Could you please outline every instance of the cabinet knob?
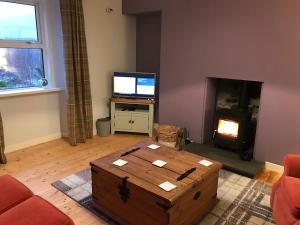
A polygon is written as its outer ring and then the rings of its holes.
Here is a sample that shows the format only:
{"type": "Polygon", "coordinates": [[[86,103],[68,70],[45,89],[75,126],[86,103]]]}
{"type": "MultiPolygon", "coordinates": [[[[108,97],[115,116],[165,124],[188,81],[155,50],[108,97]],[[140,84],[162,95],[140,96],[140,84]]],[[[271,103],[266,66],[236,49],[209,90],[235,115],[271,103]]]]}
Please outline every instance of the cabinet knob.
{"type": "Polygon", "coordinates": [[[130,121],[129,119],[129,123],[132,123],[131,119],[130,121]]]}
{"type": "Polygon", "coordinates": [[[135,121],[131,121],[132,125],[134,122],[135,121]]]}

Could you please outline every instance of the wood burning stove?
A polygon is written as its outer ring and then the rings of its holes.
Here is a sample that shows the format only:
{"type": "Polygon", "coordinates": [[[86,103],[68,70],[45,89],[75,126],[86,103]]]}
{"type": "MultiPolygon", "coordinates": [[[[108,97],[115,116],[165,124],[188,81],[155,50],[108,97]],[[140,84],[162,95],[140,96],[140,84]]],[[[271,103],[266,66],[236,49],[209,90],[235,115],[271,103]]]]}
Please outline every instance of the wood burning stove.
{"type": "Polygon", "coordinates": [[[235,151],[242,155],[249,147],[249,135],[248,130],[251,117],[250,113],[243,111],[234,110],[226,109],[223,109],[216,111],[215,124],[214,142],[216,146],[224,148],[235,151]]]}
{"type": "Polygon", "coordinates": [[[253,149],[249,148],[253,145],[253,140],[251,132],[251,120],[252,114],[249,110],[249,106],[250,94],[254,90],[251,86],[257,87],[255,83],[248,81],[233,81],[237,88],[233,90],[232,95],[236,97],[235,101],[233,106],[229,108],[217,108],[215,114],[215,125],[214,142],[216,146],[226,149],[234,151],[240,154],[241,159],[247,160],[251,160],[253,156],[253,149]]]}
{"type": "Polygon", "coordinates": [[[206,103],[207,111],[206,116],[204,142],[209,142],[213,141],[214,145],[218,148],[235,152],[240,155],[242,160],[251,160],[253,156],[257,123],[257,119],[259,106],[262,83],[261,82],[241,80],[224,79],[220,78],[211,78],[208,86],[210,90],[207,93],[208,99],[206,103]]]}

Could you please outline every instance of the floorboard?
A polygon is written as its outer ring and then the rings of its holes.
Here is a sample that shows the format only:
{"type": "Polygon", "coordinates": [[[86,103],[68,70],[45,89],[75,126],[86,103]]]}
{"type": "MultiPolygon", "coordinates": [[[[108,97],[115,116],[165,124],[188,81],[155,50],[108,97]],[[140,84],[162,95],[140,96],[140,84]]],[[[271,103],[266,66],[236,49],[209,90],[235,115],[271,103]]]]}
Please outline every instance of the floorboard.
{"type": "MultiPolygon", "coordinates": [[[[75,147],[70,146],[65,140],[61,139],[49,142],[21,150],[7,154],[8,164],[4,165],[0,165],[0,175],[9,174],[15,177],[25,184],[36,194],[41,196],[49,201],[68,215],[73,219],[76,225],[102,225],[106,224],[74,201],[70,199],[61,192],[51,186],[51,183],[57,180],[86,168],[89,166],[89,162],[107,154],[129,147],[140,141],[149,138],[143,135],[121,134],[117,134],[109,137],[95,137],[84,144],[81,144],[75,147]]],[[[281,176],[278,173],[264,170],[257,178],[258,180],[272,184],[281,176]]]]}

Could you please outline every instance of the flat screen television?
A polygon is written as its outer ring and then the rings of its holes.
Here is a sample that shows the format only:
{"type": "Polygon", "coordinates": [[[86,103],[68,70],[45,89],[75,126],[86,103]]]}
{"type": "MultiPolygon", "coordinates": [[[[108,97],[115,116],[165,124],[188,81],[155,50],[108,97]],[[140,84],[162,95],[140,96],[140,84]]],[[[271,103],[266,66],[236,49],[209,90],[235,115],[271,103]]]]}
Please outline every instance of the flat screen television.
{"type": "Polygon", "coordinates": [[[143,98],[154,99],[155,97],[156,74],[152,73],[148,73],[128,72],[115,72],[113,78],[113,96],[116,97],[122,97],[143,98]]]}

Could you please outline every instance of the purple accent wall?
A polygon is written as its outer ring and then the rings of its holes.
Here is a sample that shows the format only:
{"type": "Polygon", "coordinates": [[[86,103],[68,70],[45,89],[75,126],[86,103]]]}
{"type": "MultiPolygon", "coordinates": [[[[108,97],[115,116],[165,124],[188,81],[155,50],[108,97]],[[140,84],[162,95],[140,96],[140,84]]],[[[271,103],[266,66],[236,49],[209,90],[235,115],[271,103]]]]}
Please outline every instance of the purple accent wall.
{"type": "Polygon", "coordinates": [[[192,137],[195,141],[202,142],[205,110],[206,77],[219,77],[237,79],[255,80],[264,82],[262,92],[255,150],[255,158],[280,164],[285,153],[300,153],[300,140],[299,136],[300,120],[300,20],[300,0],[249,0],[245,1],[235,0],[220,1],[212,0],[191,0],[187,1],[177,0],[123,0],[123,13],[133,14],[158,10],[162,10],[161,68],[160,97],[160,122],[177,124],[188,128],[192,137]]]}

